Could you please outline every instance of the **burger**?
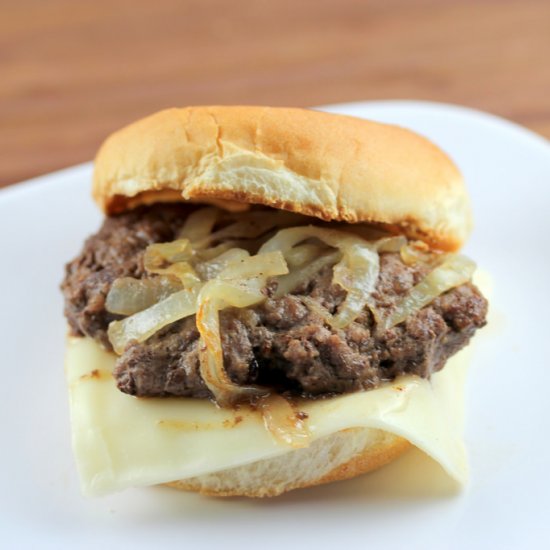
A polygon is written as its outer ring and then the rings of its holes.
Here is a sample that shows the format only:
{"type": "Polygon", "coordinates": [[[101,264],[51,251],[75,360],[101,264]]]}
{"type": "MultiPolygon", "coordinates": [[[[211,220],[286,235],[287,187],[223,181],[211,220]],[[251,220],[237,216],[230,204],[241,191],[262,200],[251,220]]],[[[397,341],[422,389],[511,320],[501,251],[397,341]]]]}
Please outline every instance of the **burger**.
{"type": "Polygon", "coordinates": [[[67,265],[62,287],[68,324],[66,368],[70,398],[73,445],[84,494],[98,495],[137,486],[160,484],[215,495],[274,496],[293,489],[349,478],[383,466],[414,445],[436,459],[455,480],[465,480],[466,464],[460,424],[462,368],[455,355],[486,322],[487,301],[471,281],[476,265],[458,252],[471,230],[471,211],[463,179],[452,161],[427,139],[400,127],[310,110],[284,108],[219,106],[166,109],[112,134],[101,147],[95,161],[92,195],[106,217],[100,229],[86,241],[79,255],[67,265]]]}

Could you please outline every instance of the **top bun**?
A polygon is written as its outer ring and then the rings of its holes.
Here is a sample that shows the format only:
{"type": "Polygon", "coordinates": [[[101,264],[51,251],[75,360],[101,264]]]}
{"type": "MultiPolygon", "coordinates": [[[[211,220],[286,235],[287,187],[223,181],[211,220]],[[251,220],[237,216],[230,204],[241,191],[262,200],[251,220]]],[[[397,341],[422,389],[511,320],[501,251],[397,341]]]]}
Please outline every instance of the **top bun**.
{"type": "Polygon", "coordinates": [[[303,109],[244,106],[170,108],[138,121],[112,134],[100,148],[95,163],[93,196],[105,213],[112,214],[146,203],[179,200],[215,203],[231,209],[247,208],[249,204],[259,204],[309,215],[328,221],[381,223],[412,238],[420,239],[437,248],[453,251],[461,247],[470,231],[471,219],[470,205],[462,177],[453,162],[438,148],[425,138],[403,128],[350,117],[303,109]]]}

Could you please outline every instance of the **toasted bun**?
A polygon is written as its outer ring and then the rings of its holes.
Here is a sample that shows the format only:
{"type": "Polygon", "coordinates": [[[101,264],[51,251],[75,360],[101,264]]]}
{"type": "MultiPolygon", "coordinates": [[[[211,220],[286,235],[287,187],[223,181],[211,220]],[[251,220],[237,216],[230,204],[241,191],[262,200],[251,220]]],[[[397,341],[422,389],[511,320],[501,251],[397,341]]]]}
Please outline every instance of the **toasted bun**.
{"type": "Polygon", "coordinates": [[[327,221],[364,222],[388,225],[412,238],[419,238],[433,246],[447,250],[456,250],[464,243],[471,226],[470,206],[462,178],[452,161],[438,148],[426,139],[403,128],[349,117],[302,109],[259,107],[232,107],[214,106],[164,110],[126,127],[110,136],[102,146],[96,158],[93,193],[100,207],[110,215],[144,203],[181,200],[216,203],[235,209],[242,205],[259,204],[314,216],[327,221]]]}
{"type": "Polygon", "coordinates": [[[386,432],[375,431],[378,437],[373,439],[373,429],[347,429],[318,440],[307,448],[296,450],[281,456],[209,474],[166,484],[178,489],[194,491],[213,496],[273,497],[294,489],[302,488],[351,478],[378,468],[392,461],[412,446],[407,440],[386,432]]]}

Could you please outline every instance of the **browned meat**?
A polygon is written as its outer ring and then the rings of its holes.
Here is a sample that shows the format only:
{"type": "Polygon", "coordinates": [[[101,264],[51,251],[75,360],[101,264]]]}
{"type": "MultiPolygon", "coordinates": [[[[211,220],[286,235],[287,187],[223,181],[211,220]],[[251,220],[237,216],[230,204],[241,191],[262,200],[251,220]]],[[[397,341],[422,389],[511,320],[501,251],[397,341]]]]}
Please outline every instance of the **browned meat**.
{"type": "MultiPolygon", "coordinates": [[[[308,296],[333,314],[345,296],[345,291],[331,283],[332,271],[328,268],[293,294],[277,299],[270,297],[260,306],[244,310],[231,309],[221,312],[221,327],[225,369],[236,383],[254,383],[276,387],[280,391],[309,395],[333,394],[373,388],[404,373],[411,373],[426,377],[442,368],[447,359],[466,344],[477,328],[485,324],[487,302],[473,285],[465,284],[443,295],[396,327],[379,332],[369,311],[365,311],[358,319],[344,330],[333,330],[303,300],[308,296]]],[[[63,288],[66,301],[66,314],[74,333],[90,335],[110,349],[106,331],[109,322],[116,317],[104,311],[104,301],[113,279],[123,276],[143,277],[142,254],[147,244],[173,239],[187,212],[185,207],[163,205],[107,219],[99,232],[88,240],[81,255],[68,265],[63,288]]],[[[211,396],[199,374],[198,334],[193,317],[170,325],[142,344],[130,345],[117,362],[115,374],[119,388],[124,392],[140,396],[211,396]]],[[[373,298],[378,309],[388,312],[404,294],[426,274],[426,268],[405,266],[398,254],[382,254],[380,275],[373,298]]]]}

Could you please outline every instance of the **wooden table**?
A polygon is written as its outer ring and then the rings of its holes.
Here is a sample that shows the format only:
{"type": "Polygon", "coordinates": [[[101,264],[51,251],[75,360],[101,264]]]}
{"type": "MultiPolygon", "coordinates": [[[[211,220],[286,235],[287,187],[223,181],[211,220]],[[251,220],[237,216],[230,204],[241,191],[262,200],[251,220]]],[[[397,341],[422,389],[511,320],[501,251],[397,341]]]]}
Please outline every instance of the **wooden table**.
{"type": "Polygon", "coordinates": [[[71,0],[1,0],[0,27],[0,187],[91,158],[103,138],[115,128],[163,107],[190,104],[238,103],[304,106],[367,99],[402,98],[433,100],[463,104],[507,117],[550,138],[550,0],[411,1],[405,0],[354,1],[246,0],[97,0],[86,2],[71,0]]]}

